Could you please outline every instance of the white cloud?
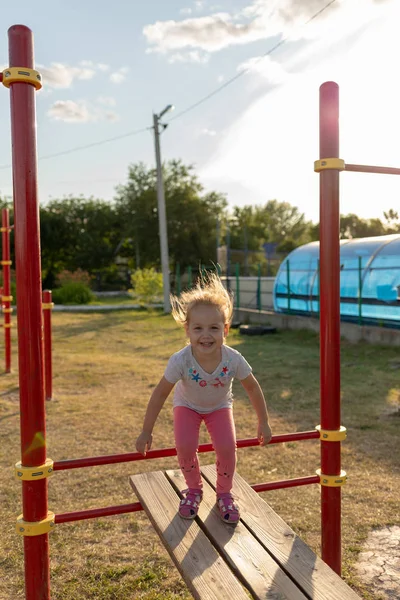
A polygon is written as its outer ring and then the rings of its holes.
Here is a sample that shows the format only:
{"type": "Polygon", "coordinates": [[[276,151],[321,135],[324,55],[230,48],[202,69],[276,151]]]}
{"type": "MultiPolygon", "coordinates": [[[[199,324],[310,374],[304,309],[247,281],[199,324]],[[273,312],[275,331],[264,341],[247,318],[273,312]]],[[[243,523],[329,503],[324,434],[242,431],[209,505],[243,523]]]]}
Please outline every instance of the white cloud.
{"type": "MultiPolygon", "coordinates": [[[[49,66],[38,65],[37,67],[43,77],[44,87],[48,87],[61,89],[69,88],[77,80],[90,80],[100,72],[104,73],[111,69],[109,65],[102,63],[97,63],[87,60],[81,60],[78,66],[71,66],[67,64],[54,62],[49,66]]],[[[125,79],[128,68],[123,66],[110,76],[111,80],[119,83],[125,79]]]]}
{"type": "Polygon", "coordinates": [[[202,53],[196,50],[192,50],[190,51],[171,54],[167,61],[170,63],[182,62],[180,63],[188,62],[192,62],[201,64],[205,64],[208,62],[210,54],[202,53]]]}
{"type": "Polygon", "coordinates": [[[115,98],[106,96],[100,96],[97,98],[97,102],[106,106],[112,107],[110,106],[116,106],[116,102],[115,98]]]}
{"type": "Polygon", "coordinates": [[[205,16],[180,20],[158,21],[143,28],[143,32],[152,50],[163,54],[187,48],[196,48],[212,53],[233,45],[242,45],[276,36],[286,37],[290,34],[290,39],[313,39],[321,35],[322,31],[330,32],[339,19],[344,29],[338,33],[343,35],[349,27],[353,29],[355,20],[363,21],[374,9],[391,2],[391,0],[364,0],[361,11],[359,0],[337,0],[327,8],[327,0],[254,0],[239,12],[221,12],[205,16]],[[343,19],[340,14],[344,11],[349,18],[343,19]]]}
{"type": "Polygon", "coordinates": [[[104,114],[104,119],[108,121],[115,122],[119,120],[119,117],[115,112],[109,111],[105,113],[104,114]]]}
{"type": "Polygon", "coordinates": [[[87,106],[84,102],[64,101],[60,100],[55,102],[49,109],[48,114],[52,119],[68,122],[87,122],[93,120],[93,118],[87,106]]]}
{"type": "Polygon", "coordinates": [[[50,108],[48,112],[49,117],[54,120],[63,121],[69,123],[85,123],[93,121],[99,121],[104,120],[113,121],[118,120],[118,115],[112,111],[104,111],[96,107],[92,107],[88,102],[83,100],[76,102],[69,100],[58,100],[50,108]]]}
{"type": "Polygon", "coordinates": [[[201,135],[203,135],[207,136],[212,137],[216,136],[217,132],[214,130],[212,130],[207,128],[203,128],[200,132],[201,135]]]}
{"type": "Polygon", "coordinates": [[[122,83],[126,78],[127,77],[123,74],[119,72],[116,72],[110,75],[110,81],[117,84],[122,83]]]}
{"type": "Polygon", "coordinates": [[[95,70],[84,66],[74,67],[60,63],[53,62],[50,67],[47,67],[38,65],[38,69],[42,75],[44,86],[48,85],[48,86],[56,88],[66,88],[70,87],[75,79],[82,80],[87,80],[93,78],[95,74],[95,70]]]}
{"type": "Polygon", "coordinates": [[[214,15],[189,19],[181,21],[158,21],[154,24],[145,26],[143,32],[148,42],[156,52],[164,53],[185,48],[198,48],[210,52],[214,52],[233,44],[246,43],[259,39],[265,35],[265,31],[256,25],[238,24],[234,23],[231,15],[224,13],[218,13],[214,15]]]}
{"type": "Polygon", "coordinates": [[[110,81],[116,84],[119,84],[126,80],[126,76],[130,68],[126,67],[121,67],[110,75],[110,81]]]}
{"type": "Polygon", "coordinates": [[[284,83],[288,79],[289,75],[281,65],[268,56],[264,56],[260,61],[260,57],[253,57],[240,64],[237,69],[240,72],[246,70],[248,70],[261,76],[263,80],[268,81],[268,83],[275,85],[284,83]]]}
{"type": "Polygon", "coordinates": [[[205,9],[205,4],[204,0],[196,0],[194,3],[194,9],[190,7],[185,7],[179,10],[179,13],[184,15],[188,15],[192,14],[195,9],[198,13],[199,12],[205,9]]]}
{"type": "MultiPolygon", "coordinates": [[[[254,1],[238,13],[233,13],[222,12],[203,17],[191,18],[180,21],[159,21],[144,27],[143,32],[148,41],[158,52],[163,53],[188,47],[198,48],[212,52],[220,50],[231,45],[245,44],[269,37],[285,33],[288,28],[303,22],[306,18],[311,16],[326,4],[326,0],[252,0],[254,1]]],[[[331,10],[325,13],[334,12],[334,4],[331,10]]],[[[203,3],[199,2],[199,8],[203,8],[203,3]]],[[[325,14],[318,20],[323,20],[325,14]]]]}

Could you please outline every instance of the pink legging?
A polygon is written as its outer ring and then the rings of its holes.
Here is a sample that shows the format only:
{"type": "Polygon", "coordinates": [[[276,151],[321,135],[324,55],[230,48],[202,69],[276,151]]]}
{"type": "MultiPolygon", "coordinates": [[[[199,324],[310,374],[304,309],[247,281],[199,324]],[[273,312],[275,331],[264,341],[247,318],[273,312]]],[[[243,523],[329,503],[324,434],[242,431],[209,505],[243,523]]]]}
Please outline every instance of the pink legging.
{"type": "Polygon", "coordinates": [[[216,454],[217,484],[217,494],[231,492],[232,482],[236,464],[236,437],[232,409],[225,408],[206,414],[201,414],[186,407],[179,406],[174,408],[174,425],[175,441],[179,463],[188,488],[202,489],[202,483],[197,452],[198,447],[200,426],[203,420],[211,437],[212,443],[216,454]]]}

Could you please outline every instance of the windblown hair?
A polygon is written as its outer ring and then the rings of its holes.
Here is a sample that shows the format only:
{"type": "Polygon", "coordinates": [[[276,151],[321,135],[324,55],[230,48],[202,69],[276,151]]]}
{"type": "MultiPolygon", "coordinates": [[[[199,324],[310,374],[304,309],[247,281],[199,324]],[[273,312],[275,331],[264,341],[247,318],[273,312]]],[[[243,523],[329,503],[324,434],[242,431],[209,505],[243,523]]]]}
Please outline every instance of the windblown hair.
{"type": "Polygon", "coordinates": [[[179,297],[172,295],[170,297],[173,317],[177,323],[184,325],[189,322],[190,314],[191,310],[196,306],[201,305],[208,305],[216,307],[220,312],[225,324],[230,324],[233,313],[233,303],[232,294],[226,290],[217,274],[213,273],[209,273],[200,277],[197,282],[195,287],[190,290],[183,292],[179,297]]]}

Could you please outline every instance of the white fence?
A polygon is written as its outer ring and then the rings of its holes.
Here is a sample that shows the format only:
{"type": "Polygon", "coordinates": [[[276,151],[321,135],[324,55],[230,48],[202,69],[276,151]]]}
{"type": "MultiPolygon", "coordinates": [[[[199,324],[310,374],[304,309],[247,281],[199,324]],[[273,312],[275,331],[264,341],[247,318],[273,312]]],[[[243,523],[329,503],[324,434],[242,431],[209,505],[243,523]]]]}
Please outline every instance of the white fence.
{"type": "MultiPolygon", "coordinates": [[[[260,302],[262,310],[268,310],[273,308],[273,290],[275,278],[273,277],[264,277],[251,276],[247,277],[239,277],[239,299],[241,308],[249,308],[258,309],[258,286],[260,281],[260,302]]],[[[234,275],[229,278],[229,286],[234,295],[234,301],[235,309],[237,306],[237,279],[234,275]]],[[[227,285],[227,279],[224,275],[221,279],[226,287],[227,285]]]]}

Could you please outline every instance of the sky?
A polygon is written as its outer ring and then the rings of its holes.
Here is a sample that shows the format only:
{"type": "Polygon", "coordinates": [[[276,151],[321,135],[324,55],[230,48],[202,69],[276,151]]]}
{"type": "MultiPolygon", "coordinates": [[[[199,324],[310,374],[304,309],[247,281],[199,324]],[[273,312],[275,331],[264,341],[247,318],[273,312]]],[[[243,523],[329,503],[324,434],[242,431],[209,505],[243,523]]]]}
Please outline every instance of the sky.
{"type": "MultiPolygon", "coordinates": [[[[44,88],[37,93],[37,135],[40,203],[44,205],[51,199],[77,194],[112,201],[117,185],[126,183],[129,165],[141,161],[151,167],[155,166],[152,115],[171,103],[176,108],[162,118],[168,126],[161,135],[162,160],[179,159],[193,166],[205,189],[225,193],[230,206],[261,205],[272,199],[291,203],[315,223],[319,218],[319,177],[313,170],[314,161],[319,158],[318,109],[320,84],[334,80],[340,88],[340,157],[349,163],[400,166],[400,86],[397,80],[400,39],[398,32],[400,4],[398,0],[155,0],[77,1],[19,0],[8,5],[0,32],[0,71],[8,66],[7,27],[19,23],[29,26],[34,34],[36,67],[43,76],[44,88]]],[[[400,179],[396,176],[341,173],[341,214],[355,213],[364,218],[383,218],[383,211],[400,208],[400,179]]],[[[12,196],[10,112],[8,89],[0,86],[0,196],[12,196]]]]}

